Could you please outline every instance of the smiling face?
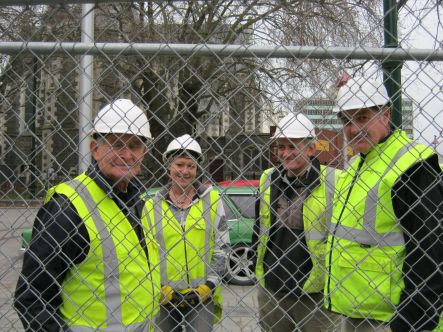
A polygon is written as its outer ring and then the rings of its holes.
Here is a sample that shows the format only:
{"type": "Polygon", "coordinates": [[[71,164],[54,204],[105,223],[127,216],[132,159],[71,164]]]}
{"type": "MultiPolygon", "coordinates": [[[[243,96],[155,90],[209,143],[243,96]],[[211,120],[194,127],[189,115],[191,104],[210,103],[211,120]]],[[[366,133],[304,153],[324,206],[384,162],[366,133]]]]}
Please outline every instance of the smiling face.
{"type": "Polygon", "coordinates": [[[173,186],[179,187],[181,190],[185,190],[191,186],[196,179],[198,169],[197,164],[195,160],[189,156],[183,155],[174,157],[170,162],[170,166],[169,168],[170,174],[170,178],[173,186]]]}
{"type": "Polygon", "coordinates": [[[360,153],[366,154],[370,151],[382,140],[389,135],[390,129],[390,123],[391,115],[388,106],[381,110],[377,107],[370,108],[344,111],[339,114],[339,117],[343,125],[343,129],[347,139],[353,150],[360,153]]]}
{"type": "Polygon", "coordinates": [[[316,150],[315,145],[313,142],[303,138],[289,139],[291,138],[278,138],[276,144],[277,142],[277,155],[284,168],[288,171],[288,175],[293,177],[304,173],[305,170],[309,167],[310,163],[310,158],[314,155],[316,150]]]}
{"type": "Polygon", "coordinates": [[[146,145],[140,137],[130,134],[107,134],[106,136],[100,137],[96,140],[92,140],[90,144],[90,150],[93,157],[97,163],[99,169],[104,176],[113,182],[120,191],[126,191],[129,181],[140,172],[143,159],[147,151],[146,145]]]}

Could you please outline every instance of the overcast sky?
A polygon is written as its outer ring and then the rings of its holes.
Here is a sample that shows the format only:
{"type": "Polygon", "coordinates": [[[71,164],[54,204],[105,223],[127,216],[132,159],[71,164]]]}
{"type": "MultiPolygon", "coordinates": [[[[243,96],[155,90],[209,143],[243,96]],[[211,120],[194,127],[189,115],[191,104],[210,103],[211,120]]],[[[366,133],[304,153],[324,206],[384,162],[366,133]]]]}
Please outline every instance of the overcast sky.
{"type": "MultiPolygon", "coordinates": [[[[443,138],[441,135],[443,128],[443,63],[420,63],[409,61],[404,63],[403,72],[403,85],[405,93],[415,102],[414,137],[427,144],[431,144],[434,138],[436,134],[440,142],[437,149],[440,154],[443,154],[443,138]]],[[[434,0],[434,8],[425,14],[418,26],[411,26],[408,22],[407,15],[412,15],[409,10],[400,10],[399,22],[403,22],[404,28],[399,27],[399,40],[408,39],[402,42],[402,47],[411,47],[425,49],[436,49],[442,45],[443,39],[443,33],[442,28],[438,23],[438,15],[442,21],[441,14],[436,9],[434,0]]],[[[408,3],[413,9],[422,8],[426,8],[425,4],[430,2],[423,0],[421,1],[408,1],[408,3]]]]}

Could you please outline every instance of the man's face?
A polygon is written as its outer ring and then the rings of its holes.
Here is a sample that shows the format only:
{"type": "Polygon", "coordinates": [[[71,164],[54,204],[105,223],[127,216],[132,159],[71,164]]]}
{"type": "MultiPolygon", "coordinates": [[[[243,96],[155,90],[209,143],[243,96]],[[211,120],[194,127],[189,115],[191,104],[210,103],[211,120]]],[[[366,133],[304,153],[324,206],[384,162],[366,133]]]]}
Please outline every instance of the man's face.
{"type": "Polygon", "coordinates": [[[284,138],[278,138],[276,144],[277,142],[277,155],[284,168],[290,172],[294,173],[296,175],[303,171],[307,168],[310,163],[310,159],[315,153],[316,149],[314,144],[310,144],[308,140],[301,138],[294,139],[284,138]]]}
{"type": "Polygon", "coordinates": [[[177,156],[171,161],[170,166],[170,177],[173,185],[178,185],[181,189],[185,189],[194,183],[197,173],[197,165],[194,159],[188,156],[177,156]]]}
{"type": "Polygon", "coordinates": [[[371,150],[383,139],[389,134],[390,114],[389,107],[382,110],[376,107],[372,108],[345,111],[340,113],[339,117],[342,122],[345,135],[349,143],[354,151],[365,154],[371,150]]]}
{"type": "Polygon", "coordinates": [[[140,172],[143,159],[147,151],[146,145],[139,136],[130,134],[108,134],[95,140],[91,141],[90,146],[91,153],[103,175],[115,183],[123,185],[123,191],[131,179],[140,172]]]}

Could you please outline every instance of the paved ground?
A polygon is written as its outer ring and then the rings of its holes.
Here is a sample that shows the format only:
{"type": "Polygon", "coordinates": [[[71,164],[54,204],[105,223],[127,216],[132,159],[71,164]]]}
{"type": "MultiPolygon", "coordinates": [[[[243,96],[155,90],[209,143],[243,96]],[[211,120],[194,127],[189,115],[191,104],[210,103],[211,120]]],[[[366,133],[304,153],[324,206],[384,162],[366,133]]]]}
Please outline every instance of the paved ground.
{"type": "MultiPolygon", "coordinates": [[[[12,308],[12,299],[18,275],[20,271],[23,253],[20,249],[21,244],[20,235],[23,229],[32,225],[36,212],[36,208],[0,208],[0,331],[24,331],[15,312],[12,308]]],[[[214,331],[259,331],[257,323],[257,304],[255,287],[251,286],[242,286],[224,285],[223,290],[224,306],[223,315],[219,323],[216,327],[214,331]]]]}
{"type": "Polygon", "coordinates": [[[18,275],[20,271],[23,252],[20,249],[21,245],[20,236],[22,229],[31,226],[35,216],[36,208],[8,208],[2,207],[0,210],[0,331],[23,331],[17,316],[12,308],[12,299],[18,275]]]}
{"type": "Polygon", "coordinates": [[[223,290],[223,301],[224,305],[223,310],[223,315],[219,323],[216,327],[215,331],[259,331],[258,320],[258,309],[256,293],[256,288],[253,286],[240,286],[226,285],[223,290]]]}

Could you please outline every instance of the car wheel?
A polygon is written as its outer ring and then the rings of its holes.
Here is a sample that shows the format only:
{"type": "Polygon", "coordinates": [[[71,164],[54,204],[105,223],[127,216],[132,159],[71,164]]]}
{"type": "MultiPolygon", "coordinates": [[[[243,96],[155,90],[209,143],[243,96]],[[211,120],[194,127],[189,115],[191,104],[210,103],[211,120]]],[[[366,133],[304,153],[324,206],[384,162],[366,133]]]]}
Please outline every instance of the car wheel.
{"type": "Polygon", "coordinates": [[[255,283],[254,265],[254,252],[249,246],[240,244],[230,248],[226,265],[226,270],[225,279],[228,283],[236,285],[251,285],[255,283]]]}

